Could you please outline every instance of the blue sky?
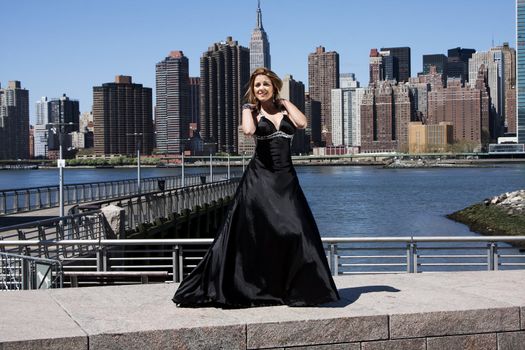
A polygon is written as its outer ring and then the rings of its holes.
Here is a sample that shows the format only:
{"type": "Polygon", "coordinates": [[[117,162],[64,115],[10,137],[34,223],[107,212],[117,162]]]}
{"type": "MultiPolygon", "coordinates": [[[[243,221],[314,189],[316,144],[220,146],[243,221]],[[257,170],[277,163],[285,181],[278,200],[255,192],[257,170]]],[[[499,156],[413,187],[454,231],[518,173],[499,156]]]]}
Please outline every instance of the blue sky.
{"type": "MultiPolygon", "coordinates": [[[[223,0],[219,1],[199,0],[18,0],[2,2],[0,12],[0,24],[3,30],[0,54],[0,83],[5,87],[8,80],[19,80],[30,93],[31,120],[34,121],[34,104],[41,96],[58,97],[64,93],[80,102],[80,111],[91,111],[92,87],[114,80],[114,76],[120,74],[133,76],[134,82],[155,88],[155,64],[163,59],[172,50],[182,50],[189,59],[191,76],[199,76],[199,58],[210,45],[231,36],[242,45],[248,47],[251,33],[255,25],[257,0],[223,0]]],[[[515,0],[444,0],[438,1],[416,0],[303,0],[261,0],[264,26],[270,40],[273,70],[279,75],[290,74],[307,85],[307,56],[319,45],[326,47],[327,51],[337,51],[340,56],[341,72],[353,72],[362,84],[368,83],[368,55],[371,48],[409,46],[412,50],[412,76],[422,70],[422,54],[447,53],[447,49],[459,46],[484,51],[490,49],[493,40],[496,45],[507,42],[515,48],[515,0]]]]}

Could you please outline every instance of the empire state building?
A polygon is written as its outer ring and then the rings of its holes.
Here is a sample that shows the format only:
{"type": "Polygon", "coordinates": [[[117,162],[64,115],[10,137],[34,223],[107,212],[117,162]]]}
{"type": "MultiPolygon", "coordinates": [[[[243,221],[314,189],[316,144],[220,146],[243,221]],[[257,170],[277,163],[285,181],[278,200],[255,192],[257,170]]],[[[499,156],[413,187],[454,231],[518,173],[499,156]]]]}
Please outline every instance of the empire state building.
{"type": "Polygon", "coordinates": [[[254,71],[257,68],[261,67],[265,67],[271,70],[270,46],[267,35],[263,27],[262,20],[262,13],[260,7],[260,1],[258,1],[257,16],[256,26],[253,31],[251,38],[249,47],[250,49],[250,73],[254,71]]]}

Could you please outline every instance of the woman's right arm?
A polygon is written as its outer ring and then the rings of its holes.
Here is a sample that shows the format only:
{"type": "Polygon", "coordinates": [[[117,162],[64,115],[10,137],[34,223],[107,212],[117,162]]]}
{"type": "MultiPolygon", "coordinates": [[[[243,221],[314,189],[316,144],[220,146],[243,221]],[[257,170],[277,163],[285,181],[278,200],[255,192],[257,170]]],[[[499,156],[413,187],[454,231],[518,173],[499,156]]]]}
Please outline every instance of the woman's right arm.
{"type": "Polygon", "coordinates": [[[255,114],[255,106],[250,104],[245,104],[242,108],[242,128],[245,135],[254,135],[256,128],[254,112],[255,114]]]}

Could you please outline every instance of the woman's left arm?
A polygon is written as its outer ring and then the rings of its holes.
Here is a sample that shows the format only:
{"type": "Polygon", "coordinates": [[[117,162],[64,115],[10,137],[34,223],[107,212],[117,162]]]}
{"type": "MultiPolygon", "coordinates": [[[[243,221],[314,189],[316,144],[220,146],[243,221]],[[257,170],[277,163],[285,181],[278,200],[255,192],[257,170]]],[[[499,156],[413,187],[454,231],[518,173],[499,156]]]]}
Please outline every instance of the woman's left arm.
{"type": "Polygon", "coordinates": [[[289,101],[285,99],[280,99],[280,102],[282,106],[284,106],[288,113],[289,118],[293,122],[296,127],[302,129],[306,128],[307,124],[307,120],[305,115],[292,103],[289,101]]]}

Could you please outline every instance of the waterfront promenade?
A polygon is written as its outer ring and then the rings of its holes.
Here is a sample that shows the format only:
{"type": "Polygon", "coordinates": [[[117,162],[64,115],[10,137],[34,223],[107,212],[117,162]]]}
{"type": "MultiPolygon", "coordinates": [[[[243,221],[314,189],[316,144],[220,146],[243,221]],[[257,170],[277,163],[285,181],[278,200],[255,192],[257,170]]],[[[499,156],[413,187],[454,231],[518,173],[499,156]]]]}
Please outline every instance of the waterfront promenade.
{"type": "Polygon", "coordinates": [[[339,302],[318,307],[291,307],[283,306],[228,310],[209,308],[177,308],[171,300],[177,285],[171,283],[161,284],[33,291],[5,292],[0,299],[0,349],[250,349],[261,348],[284,349],[349,349],[353,350],[392,349],[475,349],[514,350],[525,349],[525,271],[518,271],[359,275],[334,278],[342,298],[339,302]]]}

